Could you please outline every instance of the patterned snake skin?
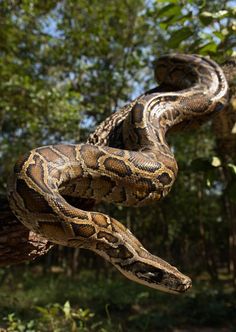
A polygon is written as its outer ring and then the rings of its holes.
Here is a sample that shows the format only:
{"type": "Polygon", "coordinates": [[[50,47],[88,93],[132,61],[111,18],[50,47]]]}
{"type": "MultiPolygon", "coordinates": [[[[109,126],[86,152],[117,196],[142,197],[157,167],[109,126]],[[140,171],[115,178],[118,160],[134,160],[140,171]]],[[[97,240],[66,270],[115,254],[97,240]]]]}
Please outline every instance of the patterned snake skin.
{"type": "Polygon", "coordinates": [[[174,55],[162,56],[156,63],[155,72],[159,87],[145,93],[105,120],[89,138],[86,144],[62,144],[39,147],[20,158],[16,164],[8,189],[10,205],[17,218],[28,228],[40,234],[52,242],[67,246],[85,248],[93,251],[112,263],[127,278],[150,287],[170,292],[185,292],[191,285],[191,280],[168,263],[148,252],[130,231],[119,222],[111,217],[100,212],[86,211],[71,205],[66,198],[70,197],[87,202],[97,203],[104,201],[127,206],[142,206],[158,200],[168,194],[177,176],[177,163],[166,141],[165,135],[172,127],[206,119],[210,114],[221,111],[228,101],[228,86],[221,68],[214,62],[208,58],[192,55],[174,55]]]}

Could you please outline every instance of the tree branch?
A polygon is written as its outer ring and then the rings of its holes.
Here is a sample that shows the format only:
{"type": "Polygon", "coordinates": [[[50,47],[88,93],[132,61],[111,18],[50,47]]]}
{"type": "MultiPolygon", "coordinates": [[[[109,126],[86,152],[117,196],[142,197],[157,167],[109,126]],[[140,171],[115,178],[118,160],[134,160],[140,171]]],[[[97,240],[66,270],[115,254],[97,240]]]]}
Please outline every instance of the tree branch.
{"type": "Polygon", "coordinates": [[[0,197],[0,266],[5,266],[20,263],[26,261],[34,260],[36,258],[47,253],[51,249],[53,245],[47,240],[43,238],[37,234],[33,232],[28,230],[13,214],[10,209],[7,199],[4,197],[0,197]]]}

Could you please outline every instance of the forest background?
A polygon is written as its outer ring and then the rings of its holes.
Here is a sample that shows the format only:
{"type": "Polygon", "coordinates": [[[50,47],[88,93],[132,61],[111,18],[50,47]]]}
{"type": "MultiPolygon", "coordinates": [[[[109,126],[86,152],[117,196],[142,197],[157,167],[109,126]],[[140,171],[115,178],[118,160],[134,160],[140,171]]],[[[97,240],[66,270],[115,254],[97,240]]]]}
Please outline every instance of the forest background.
{"type": "Polygon", "coordinates": [[[165,294],[135,284],[123,278],[100,258],[86,251],[55,246],[45,255],[36,261],[0,268],[0,327],[9,331],[73,331],[97,331],[101,332],[124,331],[233,331],[236,325],[236,113],[235,85],[236,15],[235,1],[117,0],[12,1],[0,1],[0,174],[0,222],[3,228],[9,208],[6,199],[6,183],[15,162],[19,155],[35,147],[58,142],[83,142],[99,123],[130,100],[154,86],[153,63],[158,56],[169,52],[195,53],[209,56],[223,66],[231,87],[231,102],[227,110],[209,122],[194,130],[177,133],[169,138],[179,165],[179,175],[172,191],[165,199],[151,208],[125,208],[103,205],[106,212],[127,225],[150,251],[172,263],[193,278],[193,288],[182,297],[165,294]]]}

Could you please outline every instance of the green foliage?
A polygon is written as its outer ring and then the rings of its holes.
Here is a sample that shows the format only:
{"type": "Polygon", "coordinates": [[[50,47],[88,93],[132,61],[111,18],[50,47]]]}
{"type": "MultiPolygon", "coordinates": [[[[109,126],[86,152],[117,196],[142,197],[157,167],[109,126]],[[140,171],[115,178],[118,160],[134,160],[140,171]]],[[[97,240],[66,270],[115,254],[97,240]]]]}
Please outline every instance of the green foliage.
{"type": "Polygon", "coordinates": [[[80,308],[76,310],[71,308],[70,302],[66,301],[63,306],[57,303],[49,305],[45,308],[46,307],[35,307],[40,314],[39,321],[42,323],[40,328],[46,331],[50,331],[59,332],[67,330],[73,332],[79,331],[83,332],[90,331],[86,327],[86,323],[95,315],[88,309],[84,310],[80,308]]]}
{"type": "Polygon", "coordinates": [[[230,55],[232,54],[232,50],[235,46],[235,38],[232,38],[235,28],[234,20],[236,15],[235,8],[227,1],[222,3],[214,1],[210,2],[204,1],[154,1],[151,8],[152,14],[149,15],[155,16],[157,25],[164,30],[163,35],[167,42],[165,48],[168,53],[172,49],[176,49],[187,52],[191,52],[210,55],[219,59],[223,56],[230,55]]]}
{"type": "Polygon", "coordinates": [[[4,317],[4,321],[6,322],[7,326],[7,331],[10,332],[34,332],[38,331],[35,329],[35,321],[33,320],[27,321],[29,322],[24,322],[19,318],[17,318],[15,313],[10,313],[12,314],[8,314],[7,317],[4,317]]]}
{"type": "Polygon", "coordinates": [[[23,322],[20,318],[17,318],[15,313],[8,314],[4,319],[7,325],[7,331],[12,332],[29,332],[44,331],[61,332],[65,331],[76,332],[82,332],[95,331],[94,327],[97,327],[97,323],[89,328],[89,330],[86,326],[88,321],[95,315],[88,309],[83,310],[82,308],[76,309],[71,308],[70,302],[68,301],[63,305],[56,303],[50,304],[45,307],[36,306],[36,309],[40,314],[38,318],[33,320],[23,322]]]}
{"type": "Polygon", "coordinates": [[[32,332],[36,331],[49,332],[85,332],[89,331],[106,332],[116,331],[121,332],[127,331],[134,332],[138,331],[143,332],[160,330],[167,331],[175,329],[195,326],[199,328],[209,326],[220,328],[221,326],[230,328],[235,325],[235,311],[236,307],[235,294],[229,286],[228,275],[222,275],[225,279],[225,285],[222,289],[222,284],[217,285],[213,288],[207,283],[200,282],[186,295],[179,296],[161,293],[127,281],[116,274],[110,276],[107,271],[100,273],[99,277],[91,271],[83,271],[75,278],[70,278],[69,282],[67,276],[38,275],[28,270],[27,274],[23,273],[14,289],[14,293],[11,292],[10,273],[3,284],[0,297],[0,327],[6,326],[9,332],[32,332]],[[38,295],[48,293],[48,287],[53,281],[54,286],[50,291],[49,296],[42,297],[38,295]],[[4,314],[10,310],[11,314],[4,314]]]}

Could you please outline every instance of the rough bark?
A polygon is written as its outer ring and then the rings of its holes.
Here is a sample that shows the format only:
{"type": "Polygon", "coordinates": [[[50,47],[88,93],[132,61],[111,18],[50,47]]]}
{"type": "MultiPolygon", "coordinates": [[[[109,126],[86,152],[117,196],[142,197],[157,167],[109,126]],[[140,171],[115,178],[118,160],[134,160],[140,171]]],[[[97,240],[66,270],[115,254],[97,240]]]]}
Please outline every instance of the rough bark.
{"type": "Polygon", "coordinates": [[[18,221],[11,211],[6,198],[4,197],[0,197],[0,266],[5,266],[19,263],[32,260],[48,252],[52,246],[50,242],[38,235],[33,232],[29,231],[23,224],[18,221]]]}

